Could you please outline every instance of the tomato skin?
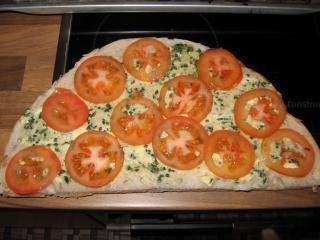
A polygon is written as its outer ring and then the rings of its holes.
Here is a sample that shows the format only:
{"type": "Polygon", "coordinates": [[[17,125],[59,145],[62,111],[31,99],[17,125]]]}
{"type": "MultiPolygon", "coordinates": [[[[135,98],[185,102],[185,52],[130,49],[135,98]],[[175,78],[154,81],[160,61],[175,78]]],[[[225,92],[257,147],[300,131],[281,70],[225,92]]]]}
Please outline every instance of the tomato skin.
{"type": "Polygon", "coordinates": [[[255,160],[255,153],[252,144],[246,139],[238,133],[232,131],[226,130],[218,130],[209,136],[206,142],[204,150],[205,154],[204,159],[206,164],[212,173],[219,177],[226,179],[237,179],[242,177],[248,174],[252,168],[254,164],[255,160]],[[217,166],[212,159],[212,155],[215,153],[220,155],[223,155],[222,166],[217,166]]]}
{"type": "Polygon", "coordinates": [[[225,49],[221,48],[216,48],[214,49],[210,49],[203,53],[200,57],[197,65],[198,77],[205,82],[208,88],[212,90],[229,90],[236,86],[242,79],[243,75],[242,70],[240,63],[236,57],[232,53],[225,49]]]}
{"type": "Polygon", "coordinates": [[[122,65],[117,60],[112,57],[108,56],[95,56],[87,59],[83,62],[80,65],[77,69],[74,76],[74,82],[75,88],[77,92],[81,97],[90,102],[99,104],[100,103],[107,103],[112,101],[116,99],[121,95],[125,88],[126,80],[126,75],[122,65]]]}
{"type": "Polygon", "coordinates": [[[165,117],[169,118],[178,115],[185,114],[197,121],[202,121],[208,114],[211,110],[213,102],[213,98],[211,92],[207,88],[205,84],[200,80],[196,78],[189,76],[180,76],[169,80],[165,83],[161,89],[160,93],[159,104],[160,109],[165,117]],[[168,91],[172,86],[173,90],[173,100],[167,108],[165,99],[168,91]],[[173,104],[174,100],[179,98],[183,100],[177,102],[177,104],[173,104]],[[185,100],[182,99],[185,98],[185,100]]]}
{"type": "Polygon", "coordinates": [[[240,129],[245,133],[251,136],[259,138],[264,138],[270,136],[274,132],[279,129],[283,122],[286,116],[287,110],[286,112],[286,107],[280,96],[274,91],[269,89],[260,88],[254,89],[246,92],[239,96],[235,104],[234,109],[234,117],[236,125],[240,129]],[[267,98],[271,99],[272,108],[277,110],[279,112],[276,114],[271,114],[269,121],[264,122],[265,124],[265,129],[258,129],[250,125],[246,120],[250,113],[250,109],[246,109],[246,105],[248,101],[258,98],[267,98]]]}
{"type": "Polygon", "coordinates": [[[269,168],[278,173],[286,176],[299,178],[304,177],[308,175],[312,169],[315,161],[315,154],[313,148],[304,136],[297,132],[291,129],[280,129],[274,133],[270,136],[264,139],[262,143],[262,152],[264,159],[265,165],[269,168]],[[272,141],[280,142],[283,138],[288,138],[299,144],[304,149],[305,157],[297,153],[293,153],[296,151],[285,151],[281,152],[281,154],[285,152],[291,156],[295,156],[296,158],[295,160],[299,162],[299,168],[284,168],[285,160],[285,156],[281,155],[282,158],[276,161],[271,159],[271,154],[270,153],[272,141]]]}
{"type": "Polygon", "coordinates": [[[72,131],[82,126],[86,122],[89,112],[87,105],[76,95],[69,90],[64,88],[57,88],[46,100],[43,105],[42,110],[42,116],[47,125],[57,131],[62,132],[67,132],[72,131]]]}
{"type": "Polygon", "coordinates": [[[120,145],[116,138],[109,134],[104,132],[94,131],[88,131],[78,136],[71,144],[66,154],[65,160],[66,168],[71,178],[76,182],[84,186],[94,188],[98,188],[106,185],[113,181],[120,172],[122,168],[124,160],[124,154],[120,145]],[[115,168],[111,167],[113,163],[115,168]]]}
{"type": "Polygon", "coordinates": [[[203,154],[204,144],[207,138],[207,132],[202,125],[193,119],[180,116],[174,116],[176,117],[169,118],[165,120],[159,125],[154,133],[152,144],[154,152],[157,158],[164,164],[170,167],[180,170],[190,170],[196,168],[203,160],[203,154]],[[169,136],[162,137],[164,131],[169,136]],[[183,148],[189,149],[186,155],[183,148]],[[183,145],[180,143],[184,141],[183,145]]]}
{"type": "Polygon", "coordinates": [[[153,38],[142,38],[130,44],[125,51],[123,55],[123,63],[125,68],[131,75],[137,79],[142,81],[151,82],[159,79],[165,76],[169,70],[170,62],[170,53],[169,48],[160,41],[153,38]],[[148,71],[148,65],[150,69],[148,71]],[[139,62],[139,65],[136,63],[139,62]]]}
{"type": "Polygon", "coordinates": [[[54,152],[48,148],[43,146],[37,145],[25,148],[16,153],[11,159],[7,167],[5,175],[6,182],[9,188],[14,192],[22,195],[35,193],[40,191],[46,188],[54,179],[61,170],[61,165],[60,161],[54,152]],[[38,161],[31,159],[39,159],[38,161]]]}
{"type": "Polygon", "coordinates": [[[127,143],[134,146],[146,144],[150,143],[155,129],[163,120],[162,116],[157,106],[150,100],[141,96],[137,96],[125,99],[118,103],[113,110],[110,120],[111,125],[111,129],[115,136],[127,143]],[[146,112],[142,114],[133,115],[129,115],[123,112],[126,107],[134,104],[138,104],[142,105],[147,108],[146,112]],[[143,125],[137,126],[134,122],[139,121],[143,125]],[[129,126],[130,123],[134,123],[130,128],[129,126]]]}

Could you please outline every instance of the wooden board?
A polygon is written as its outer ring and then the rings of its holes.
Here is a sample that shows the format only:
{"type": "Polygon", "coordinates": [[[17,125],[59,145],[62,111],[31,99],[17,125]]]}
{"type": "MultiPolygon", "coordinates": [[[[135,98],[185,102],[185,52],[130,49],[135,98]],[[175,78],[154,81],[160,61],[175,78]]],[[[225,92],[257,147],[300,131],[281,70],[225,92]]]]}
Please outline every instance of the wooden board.
{"type": "MultiPolygon", "coordinates": [[[[3,152],[11,130],[16,121],[26,108],[30,106],[37,96],[49,88],[51,84],[60,27],[60,16],[37,16],[9,13],[0,13],[0,94],[0,156],[3,156],[3,152]]],[[[138,193],[124,194],[100,194],[78,198],[49,197],[45,198],[0,198],[0,207],[9,208],[47,208],[125,210],[204,210],[227,209],[248,209],[320,207],[320,193],[315,193],[308,189],[303,190],[269,191],[235,192],[222,191],[212,192],[138,193]]]]}

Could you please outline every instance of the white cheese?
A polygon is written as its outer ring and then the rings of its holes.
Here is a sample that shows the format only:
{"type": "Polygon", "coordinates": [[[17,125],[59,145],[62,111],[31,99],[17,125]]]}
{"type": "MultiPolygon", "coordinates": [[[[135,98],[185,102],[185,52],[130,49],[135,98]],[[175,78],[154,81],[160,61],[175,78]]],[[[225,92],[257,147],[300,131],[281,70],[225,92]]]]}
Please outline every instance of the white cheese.
{"type": "Polygon", "coordinates": [[[299,144],[293,141],[292,139],[286,137],[282,139],[284,145],[283,146],[285,150],[292,150],[301,154],[304,156],[305,156],[305,152],[303,147],[299,144]]]}
{"type": "Polygon", "coordinates": [[[154,46],[152,45],[148,45],[143,48],[144,52],[148,55],[152,55],[152,54],[156,53],[156,50],[154,46]]]}
{"type": "Polygon", "coordinates": [[[174,91],[172,86],[169,86],[165,95],[164,100],[165,108],[168,108],[172,102],[174,94],[174,91]]]}
{"type": "Polygon", "coordinates": [[[39,156],[38,156],[31,157],[31,160],[37,162],[43,162],[44,160],[44,158],[39,156]]]}
{"type": "Polygon", "coordinates": [[[252,107],[257,104],[259,100],[257,96],[256,98],[254,98],[248,101],[245,106],[245,109],[249,111],[251,108],[252,107]]]}
{"type": "Polygon", "coordinates": [[[217,166],[220,167],[223,165],[223,160],[220,155],[221,154],[213,153],[211,158],[212,158],[213,163],[217,166]]]}
{"type": "Polygon", "coordinates": [[[149,108],[144,105],[140,104],[130,104],[132,105],[127,105],[127,107],[123,108],[122,111],[129,115],[139,115],[145,113],[148,109],[149,108]]]}
{"type": "Polygon", "coordinates": [[[293,159],[286,159],[286,161],[284,165],[282,166],[285,168],[293,169],[298,168],[299,168],[299,162],[293,159]]]}
{"type": "Polygon", "coordinates": [[[49,169],[48,168],[44,168],[41,173],[41,174],[42,177],[46,177],[48,175],[49,171],[49,169]]]}
{"type": "Polygon", "coordinates": [[[248,116],[246,119],[246,122],[250,124],[253,127],[257,129],[265,129],[266,126],[265,125],[262,121],[257,120],[253,118],[249,115],[248,116]]]}
{"type": "Polygon", "coordinates": [[[281,150],[281,144],[275,141],[273,141],[270,145],[270,156],[271,160],[275,161],[280,159],[281,157],[282,148],[281,150]]]}
{"type": "Polygon", "coordinates": [[[148,75],[149,74],[153,71],[153,70],[152,66],[148,64],[147,66],[146,64],[145,71],[148,75]]]}
{"type": "Polygon", "coordinates": [[[164,138],[168,137],[168,133],[164,131],[163,130],[160,134],[160,138],[164,138]]]}
{"type": "Polygon", "coordinates": [[[207,175],[200,176],[200,181],[204,183],[208,186],[210,186],[215,182],[215,178],[214,180],[213,176],[206,174],[207,175]]]}

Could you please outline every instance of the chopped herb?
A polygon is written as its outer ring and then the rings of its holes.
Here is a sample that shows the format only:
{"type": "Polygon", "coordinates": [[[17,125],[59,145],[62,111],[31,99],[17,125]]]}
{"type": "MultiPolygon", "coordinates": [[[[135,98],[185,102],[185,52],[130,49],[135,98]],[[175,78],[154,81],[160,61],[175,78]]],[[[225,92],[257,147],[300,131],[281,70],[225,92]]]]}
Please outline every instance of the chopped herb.
{"type": "Polygon", "coordinates": [[[252,170],[259,175],[258,176],[262,179],[262,181],[264,185],[267,181],[267,175],[265,171],[266,170],[260,169],[262,170],[255,168],[252,170]]]}
{"type": "Polygon", "coordinates": [[[68,176],[64,176],[64,181],[68,184],[69,184],[70,180],[68,176]]]}
{"type": "Polygon", "coordinates": [[[298,165],[296,166],[300,166],[300,162],[294,159],[290,159],[289,158],[288,163],[298,165]]]}
{"type": "Polygon", "coordinates": [[[109,124],[109,123],[104,117],[102,120],[102,124],[105,125],[109,124]]]}
{"type": "Polygon", "coordinates": [[[154,100],[158,100],[159,96],[159,90],[156,90],[153,95],[152,97],[154,100]]]}
{"type": "Polygon", "coordinates": [[[33,129],[33,124],[35,123],[35,119],[32,114],[31,116],[28,120],[24,125],[24,129],[33,129]]]}
{"type": "Polygon", "coordinates": [[[207,130],[210,134],[211,133],[213,132],[213,127],[209,126],[208,125],[207,130]]]}
{"type": "Polygon", "coordinates": [[[130,165],[128,165],[126,169],[128,171],[135,172],[137,172],[141,169],[140,168],[139,166],[135,166],[133,167],[130,165]]]}
{"type": "Polygon", "coordinates": [[[90,112],[88,116],[89,118],[93,118],[96,114],[96,111],[92,111],[90,108],[90,112]]]}
{"type": "Polygon", "coordinates": [[[222,117],[221,118],[217,118],[218,121],[230,121],[230,118],[222,117]]]}
{"type": "Polygon", "coordinates": [[[159,162],[156,160],[152,161],[154,162],[148,164],[147,167],[148,170],[152,173],[157,173],[155,174],[159,173],[160,169],[159,166],[159,162]]]}
{"type": "Polygon", "coordinates": [[[161,174],[160,174],[157,179],[158,182],[161,182],[163,177],[165,177],[165,175],[161,174]]]}
{"type": "Polygon", "coordinates": [[[135,60],[135,67],[138,71],[141,67],[141,63],[138,59],[136,62],[135,60]]]}
{"type": "Polygon", "coordinates": [[[101,108],[104,112],[109,112],[112,108],[113,107],[109,104],[106,104],[105,106],[101,108]]]}

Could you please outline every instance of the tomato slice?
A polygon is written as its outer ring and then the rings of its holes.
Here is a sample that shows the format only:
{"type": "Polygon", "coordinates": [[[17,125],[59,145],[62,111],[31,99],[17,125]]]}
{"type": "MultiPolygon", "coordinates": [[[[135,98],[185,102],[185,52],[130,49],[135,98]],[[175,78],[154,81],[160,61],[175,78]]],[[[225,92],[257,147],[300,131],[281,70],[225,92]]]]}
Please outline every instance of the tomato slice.
{"type": "Polygon", "coordinates": [[[136,41],[129,45],[125,51],[123,55],[123,60],[124,66],[129,73],[138,80],[150,82],[157,80],[165,76],[168,71],[170,64],[170,52],[168,47],[167,47],[161,42],[153,38],[144,38],[136,41]]]}
{"type": "Polygon", "coordinates": [[[255,160],[255,153],[252,145],[249,141],[239,134],[235,132],[227,130],[218,130],[209,136],[206,142],[204,151],[205,153],[205,162],[208,167],[216,176],[227,179],[237,179],[242,177],[248,174],[252,168],[254,164],[255,160]]]}
{"type": "Polygon", "coordinates": [[[71,144],[66,154],[65,161],[66,167],[69,174],[72,179],[82,185],[93,188],[101,187],[113,181],[122,169],[124,159],[124,155],[121,147],[116,138],[109,134],[104,132],[94,131],[89,131],[78,136],[71,144]]]}
{"type": "Polygon", "coordinates": [[[286,108],[280,96],[274,91],[267,89],[260,88],[248,91],[241,95],[237,100],[234,107],[234,116],[236,125],[245,133],[254,137],[260,138],[264,138],[271,135],[274,132],[279,129],[285,118],[286,114],[286,108]]]}
{"type": "Polygon", "coordinates": [[[126,80],[126,75],[121,63],[109,56],[95,56],[85,60],[85,61],[81,63],[77,70],[75,74],[74,80],[75,88],[77,92],[81,97],[90,102],[95,103],[107,103],[112,101],[116,99],[121,95],[125,88],[126,80]]]}
{"type": "Polygon", "coordinates": [[[204,144],[207,138],[207,133],[203,126],[194,120],[186,117],[177,116],[175,117],[169,118],[164,121],[159,125],[154,134],[152,144],[154,152],[157,158],[164,164],[170,167],[181,170],[189,170],[194,168],[198,166],[203,160],[204,148],[204,144]]]}
{"type": "Polygon", "coordinates": [[[264,139],[262,143],[262,152],[264,159],[265,165],[276,172],[287,176],[294,177],[303,177],[309,174],[313,167],[315,159],[315,155],[312,147],[308,141],[299,133],[291,129],[280,129],[274,133],[270,136],[264,139]]]}
{"type": "Polygon", "coordinates": [[[205,82],[209,89],[215,89],[228,90],[236,86],[241,80],[243,76],[241,67],[240,63],[236,57],[230,52],[222,48],[218,48],[214,49],[210,49],[203,53],[200,57],[197,65],[198,77],[205,82]]]}
{"type": "Polygon", "coordinates": [[[127,143],[131,145],[139,145],[151,143],[153,134],[155,129],[160,123],[163,119],[161,114],[159,110],[155,104],[150,100],[141,96],[134,96],[134,97],[125,99],[118,103],[115,107],[112,113],[110,122],[112,131],[118,138],[127,143]]]}
{"type": "Polygon", "coordinates": [[[43,146],[37,145],[25,148],[15,154],[10,161],[7,167],[5,176],[6,182],[8,186],[11,190],[17,194],[29,194],[38,192],[46,188],[54,179],[57,175],[61,169],[60,161],[54,152],[48,148],[43,146]]]}
{"type": "Polygon", "coordinates": [[[165,83],[160,92],[159,106],[164,116],[168,118],[173,116],[182,115],[186,115],[191,118],[199,122],[203,120],[211,110],[213,101],[212,95],[203,82],[193,77],[189,76],[180,76],[175,78],[174,78],[165,83]]]}
{"type": "Polygon", "coordinates": [[[76,95],[71,91],[67,89],[61,88],[57,88],[46,100],[43,105],[42,112],[42,116],[47,125],[55,130],[62,132],[68,132],[76,129],[83,125],[86,121],[89,113],[87,105],[76,95]]]}

